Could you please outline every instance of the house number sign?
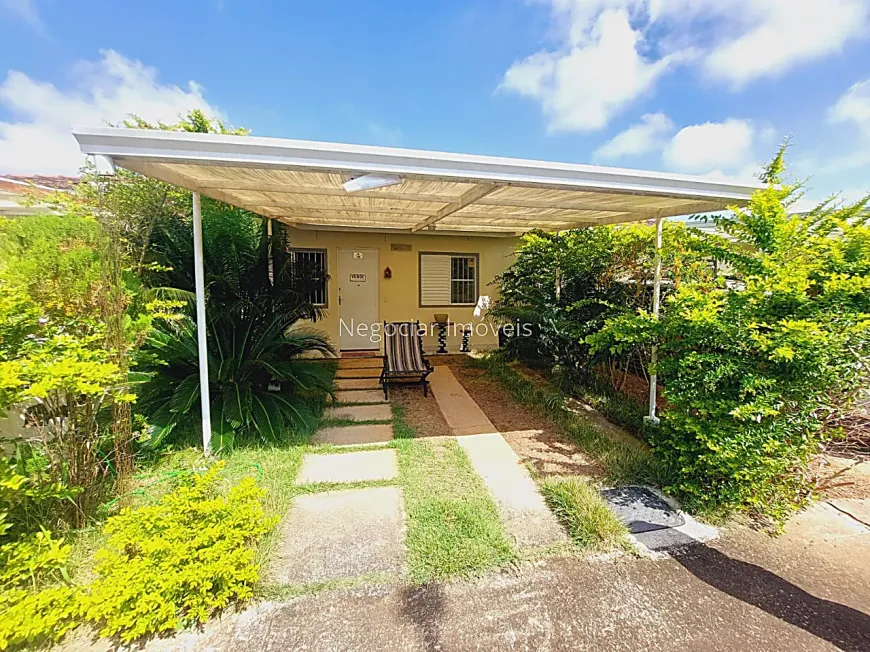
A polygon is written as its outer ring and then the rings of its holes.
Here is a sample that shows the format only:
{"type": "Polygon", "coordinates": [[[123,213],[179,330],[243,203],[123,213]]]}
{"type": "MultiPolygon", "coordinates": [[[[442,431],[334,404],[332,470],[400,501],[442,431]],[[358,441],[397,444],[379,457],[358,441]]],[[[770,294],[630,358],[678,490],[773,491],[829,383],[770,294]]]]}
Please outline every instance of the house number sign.
{"type": "Polygon", "coordinates": [[[366,282],[366,274],[360,273],[350,273],[350,282],[366,282]]]}

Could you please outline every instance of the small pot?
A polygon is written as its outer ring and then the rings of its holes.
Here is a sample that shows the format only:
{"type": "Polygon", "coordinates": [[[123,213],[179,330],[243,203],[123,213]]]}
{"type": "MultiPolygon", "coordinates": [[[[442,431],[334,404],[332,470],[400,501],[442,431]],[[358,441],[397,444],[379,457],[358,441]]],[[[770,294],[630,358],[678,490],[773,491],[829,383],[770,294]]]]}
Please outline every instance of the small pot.
{"type": "Polygon", "coordinates": [[[440,324],[444,324],[448,323],[449,315],[445,313],[436,313],[434,316],[435,322],[439,323],[440,324]]]}

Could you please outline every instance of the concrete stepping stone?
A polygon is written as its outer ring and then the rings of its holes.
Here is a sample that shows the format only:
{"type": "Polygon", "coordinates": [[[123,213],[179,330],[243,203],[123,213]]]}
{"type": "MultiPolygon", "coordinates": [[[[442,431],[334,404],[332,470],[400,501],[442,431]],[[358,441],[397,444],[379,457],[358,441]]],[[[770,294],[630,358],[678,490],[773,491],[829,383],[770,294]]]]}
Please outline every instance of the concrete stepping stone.
{"type": "Polygon", "coordinates": [[[383,358],[377,357],[373,357],[371,358],[341,358],[339,361],[339,369],[374,368],[383,369],[383,358]]]}
{"type": "Polygon", "coordinates": [[[556,518],[547,506],[528,470],[522,465],[519,458],[499,433],[458,436],[457,441],[466,453],[474,469],[481,477],[495,499],[506,533],[514,538],[518,546],[523,548],[555,545],[567,542],[568,537],[556,518]]]}
{"type": "Polygon", "coordinates": [[[312,442],[316,444],[328,444],[340,446],[363,445],[390,442],[393,438],[393,424],[379,424],[377,425],[358,425],[322,428],[312,437],[312,442]]]}
{"type": "Polygon", "coordinates": [[[301,469],[295,484],[359,482],[394,479],[398,474],[397,455],[394,449],[364,451],[334,454],[309,454],[304,456],[301,469]]]}
{"type": "Polygon", "coordinates": [[[328,419],[362,421],[388,421],[392,420],[392,411],[389,405],[385,404],[378,405],[352,405],[328,408],[323,415],[328,419]]]}
{"type": "Polygon", "coordinates": [[[387,403],[388,401],[384,397],[383,391],[379,390],[351,390],[349,391],[339,391],[335,393],[336,402],[345,404],[366,403],[387,403]]]}
{"type": "Polygon", "coordinates": [[[295,499],[289,515],[281,526],[281,540],[272,569],[273,578],[283,584],[305,584],[359,576],[374,573],[401,574],[404,562],[404,527],[405,519],[402,491],[395,487],[377,487],[304,495],[295,499]]]}
{"type": "Polygon", "coordinates": [[[343,391],[352,390],[380,389],[381,385],[378,378],[354,378],[352,379],[336,379],[335,384],[336,388],[343,391]]]}
{"type": "Polygon", "coordinates": [[[337,379],[364,378],[373,378],[378,379],[382,371],[382,367],[362,368],[338,369],[336,376],[337,379]]]}

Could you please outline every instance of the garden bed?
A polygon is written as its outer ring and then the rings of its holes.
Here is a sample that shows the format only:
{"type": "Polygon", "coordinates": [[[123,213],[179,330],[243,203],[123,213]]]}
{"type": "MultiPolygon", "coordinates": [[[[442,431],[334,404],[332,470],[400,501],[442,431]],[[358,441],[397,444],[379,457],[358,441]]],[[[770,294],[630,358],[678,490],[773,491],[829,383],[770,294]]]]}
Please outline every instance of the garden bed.
{"type": "Polygon", "coordinates": [[[415,432],[414,436],[420,438],[452,436],[452,430],[446,421],[431,391],[424,398],[422,390],[419,386],[406,386],[396,385],[390,388],[390,401],[395,406],[400,406],[404,412],[403,416],[409,426],[413,428],[415,432]]]}
{"type": "Polygon", "coordinates": [[[466,390],[521,459],[540,477],[566,474],[602,478],[605,474],[603,467],[589,456],[576,444],[567,437],[547,418],[520,404],[507,394],[494,378],[487,375],[485,371],[467,365],[463,356],[447,359],[447,365],[466,390]]]}

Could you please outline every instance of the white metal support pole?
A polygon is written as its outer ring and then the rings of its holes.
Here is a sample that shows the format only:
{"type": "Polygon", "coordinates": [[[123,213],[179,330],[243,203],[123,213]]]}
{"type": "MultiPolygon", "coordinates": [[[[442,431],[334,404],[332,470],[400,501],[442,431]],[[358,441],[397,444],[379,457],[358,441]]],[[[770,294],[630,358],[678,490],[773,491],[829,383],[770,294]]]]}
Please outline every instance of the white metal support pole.
{"type": "Polygon", "coordinates": [[[273,227],[271,218],[266,218],[267,222],[268,250],[268,276],[271,284],[274,285],[274,269],[272,245],[273,227]]]}
{"type": "MultiPolygon", "coordinates": [[[[663,218],[659,217],[656,221],[655,246],[656,253],[655,258],[653,293],[653,315],[656,320],[659,320],[660,310],[660,302],[662,267],[662,255],[661,257],[662,243],[663,218]]],[[[646,419],[654,424],[659,422],[656,412],[657,386],[657,374],[653,373],[650,376],[649,399],[649,413],[646,419]]],[[[657,364],[657,347],[653,346],[651,354],[651,363],[653,367],[657,364]]]]}
{"type": "Polygon", "coordinates": [[[210,455],[211,437],[209,382],[207,351],[207,329],[205,305],[203,253],[201,202],[200,194],[194,191],[193,198],[194,271],[195,276],[196,311],[198,344],[198,355],[200,383],[202,422],[203,448],[206,455],[210,455]]]}

